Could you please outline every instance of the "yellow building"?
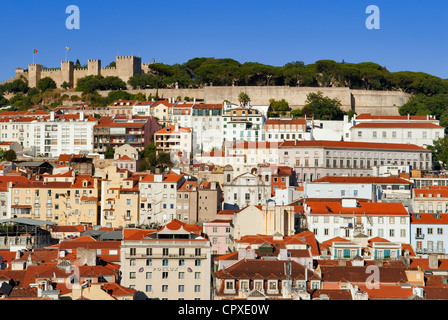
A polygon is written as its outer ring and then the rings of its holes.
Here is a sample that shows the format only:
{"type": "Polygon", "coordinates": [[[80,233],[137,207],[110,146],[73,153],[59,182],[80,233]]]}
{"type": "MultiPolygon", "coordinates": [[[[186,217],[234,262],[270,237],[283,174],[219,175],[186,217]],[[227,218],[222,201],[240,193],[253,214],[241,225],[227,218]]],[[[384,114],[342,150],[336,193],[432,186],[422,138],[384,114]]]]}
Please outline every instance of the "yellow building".
{"type": "Polygon", "coordinates": [[[140,179],[141,175],[137,174],[133,175],[131,171],[124,169],[119,169],[115,166],[110,166],[105,168],[102,174],[101,185],[101,202],[100,225],[104,227],[116,228],[137,226],[139,219],[139,193],[138,182],[140,179]]]}
{"type": "Polygon", "coordinates": [[[99,188],[98,179],[87,175],[76,175],[72,169],[63,173],[51,175],[36,176],[30,179],[25,183],[16,183],[11,188],[11,218],[18,217],[31,218],[55,222],[60,225],[77,225],[81,224],[93,226],[98,224],[98,202],[99,188]]]}

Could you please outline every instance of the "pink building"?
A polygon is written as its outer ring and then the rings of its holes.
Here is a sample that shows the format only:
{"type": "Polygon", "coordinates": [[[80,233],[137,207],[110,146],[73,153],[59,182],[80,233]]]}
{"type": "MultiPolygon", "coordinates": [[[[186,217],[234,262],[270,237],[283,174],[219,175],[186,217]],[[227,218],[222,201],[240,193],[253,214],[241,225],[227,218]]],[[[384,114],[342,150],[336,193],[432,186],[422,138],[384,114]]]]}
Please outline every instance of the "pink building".
{"type": "Polygon", "coordinates": [[[232,245],[231,230],[231,224],[233,219],[233,215],[239,210],[221,210],[217,213],[215,221],[204,222],[203,227],[204,232],[208,235],[209,240],[211,244],[211,251],[212,255],[221,255],[229,253],[229,249],[232,245]]]}

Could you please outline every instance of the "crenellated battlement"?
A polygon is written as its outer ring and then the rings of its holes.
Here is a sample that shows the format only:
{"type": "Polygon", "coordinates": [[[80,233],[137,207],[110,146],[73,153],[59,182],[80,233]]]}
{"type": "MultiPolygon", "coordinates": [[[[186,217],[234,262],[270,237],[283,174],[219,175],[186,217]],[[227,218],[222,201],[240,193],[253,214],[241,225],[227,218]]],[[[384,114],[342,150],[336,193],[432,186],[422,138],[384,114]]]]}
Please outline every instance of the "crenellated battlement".
{"type": "Polygon", "coordinates": [[[29,83],[30,87],[36,87],[39,80],[43,77],[50,77],[56,82],[57,86],[61,86],[65,82],[69,83],[71,87],[75,87],[78,80],[83,77],[90,75],[117,76],[126,82],[130,79],[128,78],[146,71],[151,63],[142,63],[141,57],[130,55],[125,55],[121,56],[116,56],[116,67],[101,67],[101,59],[88,59],[87,67],[74,67],[74,63],[71,61],[61,61],[61,68],[46,68],[37,63],[29,64],[27,71],[21,71],[21,74],[25,76],[29,83]]]}
{"type": "Polygon", "coordinates": [[[117,56],[116,58],[117,60],[130,59],[141,59],[141,57],[133,56],[134,55],[130,56],[117,56]]]}

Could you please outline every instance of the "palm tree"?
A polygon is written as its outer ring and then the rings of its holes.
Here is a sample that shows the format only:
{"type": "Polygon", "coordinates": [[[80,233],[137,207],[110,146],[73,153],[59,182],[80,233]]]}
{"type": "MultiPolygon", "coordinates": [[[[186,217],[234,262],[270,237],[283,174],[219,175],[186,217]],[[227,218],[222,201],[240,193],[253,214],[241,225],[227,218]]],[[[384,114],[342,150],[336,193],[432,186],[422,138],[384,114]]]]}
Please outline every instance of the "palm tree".
{"type": "Polygon", "coordinates": [[[247,106],[249,104],[250,100],[250,98],[247,93],[243,92],[241,92],[238,97],[238,102],[239,100],[240,105],[245,106],[247,106]]]}

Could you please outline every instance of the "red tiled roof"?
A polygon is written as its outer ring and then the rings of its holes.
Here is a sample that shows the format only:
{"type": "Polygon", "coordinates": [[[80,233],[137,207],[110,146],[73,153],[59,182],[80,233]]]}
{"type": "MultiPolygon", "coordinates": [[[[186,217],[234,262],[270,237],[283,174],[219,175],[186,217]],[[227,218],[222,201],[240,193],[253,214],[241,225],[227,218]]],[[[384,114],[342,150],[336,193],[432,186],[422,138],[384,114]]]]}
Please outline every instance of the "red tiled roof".
{"type": "Polygon", "coordinates": [[[369,287],[365,284],[358,284],[358,288],[363,291],[367,292],[368,296],[370,300],[408,300],[413,294],[413,288],[407,287],[403,287],[398,284],[393,284],[387,285],[381,284],[376,287],[369,287]]]}
{"type": "Polygon", "coordinates": [[[167,134],[180,133],[184,132],[186,133],[190,133],[192,132],[192,128],[188,127],[182,127],[173,125],[169,125],[157,131],[156,130],[156,134],[167,134]]]}
{"type": "Polygon", "coordinates": [[[364,202],[358,202],[358,205],[355,207],[343,207],[341,202],[313,202],[308,199],[307,204],[311,209],[311,214],[323,214],[346,215],[390,215],[407,216],[409,215],[402,203],[386,203],[364,202]]]}
{"type": "Polygon", "coordinates": [[[321,182],[329,183],[356,183],[379,184],[390,184],[388,185],[397,184],[407,184],[411,186],[412,182],[401,178],[395,177],[368,176],[367,176],[326,176],[315,180],[311,183],[323,183],[321,182]]]}
{"type": "Polygon", "coordinates": [[[448,186],[425,186],[427,187],[413,189],[414,195],[415,193],[415,198],[422,198],[420,197],[426,198],[431,197],[435,198],[439,197],[444,198],[448,198],[448,186]]]}
{"type": "Polygon", "coordinates": [[[411,216],[411,224],[434,224],[439,225],[444,224],[448,224],[448,214],[439,214],[436,218],[435,214],[431,213],[417,213],[419,214],[412,213],[411,216]]]}
{"type": "Polygon", "coordinates": [[[272,118],[268,118],[266,121],[266,125],[306,125],[306,119],[304,118],[284,119],[272,118]]]}

